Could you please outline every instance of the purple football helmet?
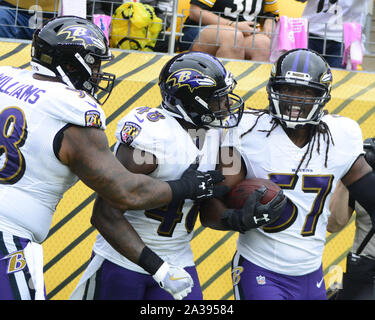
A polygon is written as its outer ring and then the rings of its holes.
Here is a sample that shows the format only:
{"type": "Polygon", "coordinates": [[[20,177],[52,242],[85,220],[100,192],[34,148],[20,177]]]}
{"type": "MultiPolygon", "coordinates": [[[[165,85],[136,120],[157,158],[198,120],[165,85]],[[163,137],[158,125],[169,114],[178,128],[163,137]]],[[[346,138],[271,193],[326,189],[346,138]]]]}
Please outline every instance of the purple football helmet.
{"type": "Polygon", "coordinates": [[[162,107],[175,117],[180,118],[198,127],[218,127],[225,128],[237,126],[242,116],[244,108],[244,103],[241,97],[233,93],[233,91],[236,85],[236,81],[231,73],[227,71],[221,62],[216,58],[209,54],[200,52],[188,52],[177,55],[167,62],[160,73],[159,82],[162,98],[162,107]]]}
{"type": "Polygon", "coordinates": [[[323,108],[330,99],[330,94],[332,83],[332,74],[328,64],[320,54],[308,49],[294,49],[283,54],[272,67],[271,74],[267,85],[267,89],[270,106],[270,113],[276,119],[285,127],[293,129],[301,127],[305,125],[318,125],[324,114],[323,108]],[[297,96],[283,92],[287,92],[296,88],[305,95],[297,96]],[[314,92],[308,96],[307,91],[314,92]]]}

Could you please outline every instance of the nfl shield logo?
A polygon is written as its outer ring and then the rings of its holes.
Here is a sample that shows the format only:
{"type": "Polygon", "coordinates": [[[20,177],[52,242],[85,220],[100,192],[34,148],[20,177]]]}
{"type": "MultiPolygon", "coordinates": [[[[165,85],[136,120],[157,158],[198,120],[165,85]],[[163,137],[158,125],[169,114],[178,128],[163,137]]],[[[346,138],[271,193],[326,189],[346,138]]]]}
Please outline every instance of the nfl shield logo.
{"type": "Polygon", "coordinates": [[[256,282],[257,280],[258,285],[264,285],[266,284],[266,280],[265,276],[260,275],[256,277],[256,282]]]}

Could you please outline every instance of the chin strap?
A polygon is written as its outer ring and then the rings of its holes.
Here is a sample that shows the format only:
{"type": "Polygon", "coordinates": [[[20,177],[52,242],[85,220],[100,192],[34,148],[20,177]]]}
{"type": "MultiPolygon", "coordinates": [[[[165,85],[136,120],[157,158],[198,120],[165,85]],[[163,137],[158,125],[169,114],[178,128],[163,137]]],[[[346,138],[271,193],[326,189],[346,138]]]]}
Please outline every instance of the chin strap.
{"type": "Polygon", "coordinates": [[[177,113],[169,110],[168,106],[163,103],[162,102],[161,106],[165,112],[172,116],[172,117],[182,119],[187,122],[192,124],[195,125],[195,124],[192,120],[187,114],[184,110],[183,108],[178,105],[175,106],[175,108],[181,113],[179,114],[177,113]]]}
{"type": "Polygon", "coordinates": [[[62,69],[61,66],[57,66],[56,69],[60,75],[64,83],[68,85],[70,87],[74,89],[76,89],[74,85],[72,83],[69,78],[62,69]]]}
{"type": "Polygon", "coordinates": [[[58,76],[56,73],[49,69],[36,62],[32,61],[30,63],[32,71],[33,71],[38,74],[51,77],[58,77],[60,76],[63,82],[70,87],[74,89],[76,89],[74,85],[72,83],[69,78],[62,69],[61,66],[57,66],[56,69],[58,72],[58,76]]]}

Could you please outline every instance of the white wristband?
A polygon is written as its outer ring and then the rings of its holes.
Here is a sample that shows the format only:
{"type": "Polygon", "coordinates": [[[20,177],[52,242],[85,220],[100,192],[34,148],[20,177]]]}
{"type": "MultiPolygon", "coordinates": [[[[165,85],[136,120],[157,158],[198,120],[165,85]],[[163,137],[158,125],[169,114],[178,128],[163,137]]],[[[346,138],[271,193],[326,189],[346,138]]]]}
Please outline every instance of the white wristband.
{"type": "Polygon", "coordinates": [[[163,280],[164,279],[166,274],[168,273],[169,269],[169,264],[166,262],[165,261],[153,276],[154,280],[159,283],[160,286],[162,286],[163,280]]]}

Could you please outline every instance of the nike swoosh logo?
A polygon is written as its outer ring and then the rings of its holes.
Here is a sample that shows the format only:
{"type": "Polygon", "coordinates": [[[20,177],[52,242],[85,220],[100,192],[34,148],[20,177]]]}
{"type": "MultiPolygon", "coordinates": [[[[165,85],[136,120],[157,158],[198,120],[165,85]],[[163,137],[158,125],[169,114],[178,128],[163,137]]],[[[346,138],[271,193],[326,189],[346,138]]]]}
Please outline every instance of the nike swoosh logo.
{"type": "Polygon", "coordinates": [[[323,278],[318,282],[316,284],[317,288],[320,288],[323,282],[324,278],[323,278]]]}
{"type": "Polygon", "coordinates": [[[84,101],[87,103],[91,106],[97,109],[97,105],[89,102],[90,101],[84,101]]]}
{"type": "Polygon", "coordinates": [[[135,116],[140,123],[141,123],[145,120],[143,119],[141,119],[136,116],[138,115],[135,115],[135,116]]]}
{"type": "Polygon", "coordinates": [[[175,278],[174,276],[170,276],[170,280],[175,281],[185,279],[187,279],[187,277],[179,277],[175,278]]]}

